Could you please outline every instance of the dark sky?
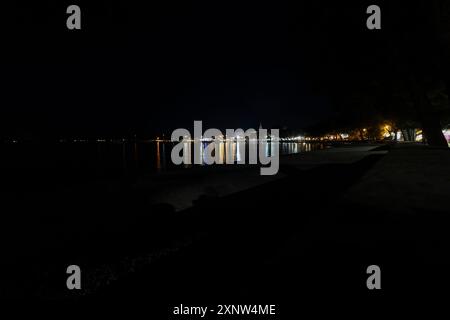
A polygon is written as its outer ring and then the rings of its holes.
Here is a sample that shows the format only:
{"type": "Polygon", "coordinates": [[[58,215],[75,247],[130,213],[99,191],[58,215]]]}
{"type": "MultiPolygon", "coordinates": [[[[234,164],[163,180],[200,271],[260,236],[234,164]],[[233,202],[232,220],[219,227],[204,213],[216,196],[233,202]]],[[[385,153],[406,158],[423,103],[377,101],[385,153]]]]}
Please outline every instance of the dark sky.
{"type": "Polygon", "coordinates": [[[344,62],[357,58],[359,50],[366,52],[371,49],[370,41],[381,35],[370,34],[365,27],[367,1],[344,9],[340,3],[320,1],[261,1],[253,2],[185,1],[181,2],[163,1],[145,6],[139,3],[103,1],[36,1],[32,3],[16,3],[6,7],[2,25],[4,50],[1,65],[2,72],[1,129],[3,134],[54,135],[119,135],[136,133],[143,135],[172,130],[177,127],[191,127],[193,120],[204,120],[204,127],[233,128],[257,127],[261,121],[265,127],[288,126],[294,128],[304,127],[331,115],[332,104],[328,89],[328,84],[353,75],[344,62]],[[66,6],[77,3],[82,8],[82,31],[70,31],[66,29],[66,6]]]}

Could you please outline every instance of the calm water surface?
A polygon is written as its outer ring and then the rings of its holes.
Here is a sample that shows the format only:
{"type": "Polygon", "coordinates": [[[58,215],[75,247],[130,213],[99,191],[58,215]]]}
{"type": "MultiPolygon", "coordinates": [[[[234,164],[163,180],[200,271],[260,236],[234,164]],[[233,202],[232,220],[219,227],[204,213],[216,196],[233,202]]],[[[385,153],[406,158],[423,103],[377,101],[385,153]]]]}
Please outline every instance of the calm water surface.
{"type": "MultiPolygon", "coordinates": [[[[138,172],[155,172],[171,170],[183,170],[193,167],[193,165],[186,165],[176,166],[171,161],[171,151],[175,143],[167,142],[138,142],[124,143],[102,142],[65,142],[67,143],[44,144],[36,145],[20,143],[3,145],[4,155],[0,160],[0,167],[4,170],[8,168],[58,171],[62,173],[72,171],[98,172],[102,171],[115,172],[131,171],[138,172]]],[[[248,163],[248,145],[244,142],[221,142],[217,151],[224,163],[228,158],[238,162],[244,157],[248,163]],[[246,144],[244,155],[240,153],[240,143],[246,144]]],[[[323,145],[319,144],[299,142],[279,142],[280,155],[297,154],[322,149],[323,145]]],[[[265,152],[266,156],[270,156],[272,145],[267,143],[265,152]]],[[[193,153],[192,141],[185,147],[193,153]]],[[[208,143],[204,142],[202,146],[203,152],[208,143]]]]}

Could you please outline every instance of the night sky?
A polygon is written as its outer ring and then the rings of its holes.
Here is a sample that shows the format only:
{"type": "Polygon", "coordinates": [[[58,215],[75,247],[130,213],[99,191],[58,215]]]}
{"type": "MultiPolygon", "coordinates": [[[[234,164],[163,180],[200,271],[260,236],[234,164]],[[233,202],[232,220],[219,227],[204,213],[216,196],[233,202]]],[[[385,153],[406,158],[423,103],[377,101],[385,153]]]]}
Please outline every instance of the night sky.
{"type": "MultiPolygon", "coordinates": [[[[204,127],[231,128],[258,127],[260,122],[266,127],[303,128],[329,117],[333,112],[333,98],[330,92],[349,91],[345,79],[360,77],[361,67],[358,58],[370,51],[377,58],[376,42],[386,33],[386,28],[372,35],[365,27],[368,1],[349,7],[336,2],[315,1],[303,2],[262,1],[241,3],[210,1],[162,2],[145,6],[132,2],[90,1],[41,1],[32,3],[18,3],[7,6],[2,22],[4,48],[1,61],[2,77],[1,130],[3,135],[55,136],[86,135],[108,135],[115,136],[135,134],[146,136],[181,127],[191,128],[194,120],[204,120],[204,127]],[[82,8],[82,31],[69,31],[66,27],[66,6],[77,3],[82,8]]],[[[389,32],[389,6],[383,13],[383,22],[389,32]]]]}

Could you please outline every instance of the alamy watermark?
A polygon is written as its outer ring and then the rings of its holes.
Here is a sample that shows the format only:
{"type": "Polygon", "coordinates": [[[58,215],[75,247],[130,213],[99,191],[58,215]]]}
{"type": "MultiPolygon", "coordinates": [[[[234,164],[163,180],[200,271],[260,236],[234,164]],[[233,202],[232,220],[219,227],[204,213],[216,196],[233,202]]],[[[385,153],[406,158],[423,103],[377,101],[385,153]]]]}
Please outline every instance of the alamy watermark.
{"type": "Polygon", "coordinates": [[[246,151],[248,148],[248,164],[258,164],[259,157],[259,163],[263,165],[260,170],[260,175],[273,175],[277,174],[279,167],[279,129],[270,129],[270,136],[266,129],[259,128],[258,132],[254,129],[249,129],[245,131],[241,129],[226,129],[226,136],[224,136],[220,130],[215,128],[207,129],[203,134],[202,121],[194,121],[194,134],[193,139],[188,129],[181,128],[174,130],[171,136],[171,140],[179,143],[173,147],[171,154],[171,159],[173,163],[177,165],[184,164],[192,164],[191,149],[191,144],[193,147],[193,152],[194,164],[246,164],[246,151]],[[233,152],[227,152],[225,157],[221,156],[220,149],[224,143],[236,143],[236,153],[240,156],[235,158],[233,152]],[[208,143],[204,149],[203,143],[208,143]]]}

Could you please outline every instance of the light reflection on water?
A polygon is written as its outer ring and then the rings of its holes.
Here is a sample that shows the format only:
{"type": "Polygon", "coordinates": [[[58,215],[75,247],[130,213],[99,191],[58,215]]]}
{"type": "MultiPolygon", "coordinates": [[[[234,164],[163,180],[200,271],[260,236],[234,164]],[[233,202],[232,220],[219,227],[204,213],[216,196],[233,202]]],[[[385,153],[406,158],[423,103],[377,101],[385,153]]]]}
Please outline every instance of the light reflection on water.
{"type": "MultiPolygon", "coordinates": [[[[244,160],[248,163],[249,148],[248,143],[236,141],[235,142],[228,141],[219,143],[217,151],[219,155],[219,158],[222,163],[236,163],[244,160]],[[242,150],[246,150],[244,154],[242,154],[242,150]]],[[[312,151],[322,149],[323,145],[301,142],[279,142],[279,150],[280,156],[312,151]]],[[[172,165],[170,162],[170,154],[172,147],[176,144],[168,142],[156,142],[156,170],[161,171],[172,165]]],[[[189,162],[189,153],[191,156],[191,163],[194,163],[193,148],[193,142],[184,142],[184,150],[188,151],[183,154],[185,163],[189,162]]],[[[202,165],[206,165],[206,154],[205,150],[209,143],[207,142],[202,142],[200,150],[200,158],[202,161],[202,165]]],[[[275,143],[265,143],[264,149],[266,158],[271,156],[271,150],[275,147],[275,143]]],[[[188,164],[182,165],[186,168],[192,167],[194,165],[188,164]]]]}
{"type": "MultiPolygon", "coordinates": [[[[88,142],[51,144],[39,146],[39,150],[24,144],[17,144],[5,147],[7,151],[0,161],[4,168],[48,168],[53,167],[62,172],[87,172],[95,171],[105,175],[125,172],[131,174],[150,171],[166,171],[192,167],[194,165],[176,166],[171,162],[171,152],[175,143],[158,141],[160,142],[133,142],[129,143],[113,142],[92,143],[88,142]],[[39,159],[34,156],[40,154],[39,159]]],[[[223,163],[240,162],[249,163],[249,144],[243,141],[226,141],[219,144],[218,154],[223,163]]],[[[312,151],[324,148],[320,143],[291,142],[279,142],[279,155],[286,155],[312,151]]],[[[209,143],[205,142],[200,145],[200,158],[205,166],[205,149],[209,143]]],[[[191,152],[193,161],[194,146],[192,142],[187,142],[186,148],[191,152]]],[[[264,150],[266,158],[270,156],[271,144],[267,143],[264,150]]],[[[186,153],[185,160],[189,157],[186,153]]]]}

